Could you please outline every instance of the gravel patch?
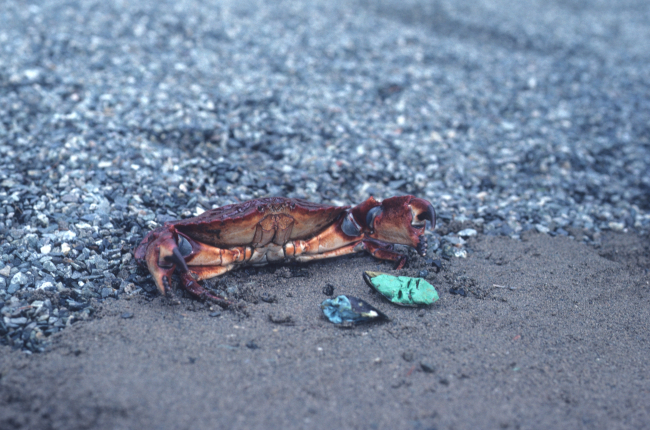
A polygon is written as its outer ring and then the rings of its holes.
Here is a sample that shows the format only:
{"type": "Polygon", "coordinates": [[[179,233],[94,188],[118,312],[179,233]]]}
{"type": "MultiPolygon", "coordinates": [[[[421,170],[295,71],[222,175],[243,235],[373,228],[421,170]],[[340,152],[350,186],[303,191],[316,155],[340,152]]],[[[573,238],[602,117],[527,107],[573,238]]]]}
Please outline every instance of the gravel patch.
{"type": "Polygon", "coordinates": [[[366,198],[410,194],[430,199],[439,212],[440,226],[430,239],[430,259],[467,257],[464,239],[479,234],[519,237],[527,229],[597,243],[603,230],[644,232],[650,230],[650,131],[649,6],[643,2],[530,2],[514,5],[499,0],[474,2],[239,2],[162,1],[138,4],[52,0],[30,3],[4,1],[0,19],[0,340],[30,353],[43,350],[48,336],[93,315],[95,303],[154,289],[146,273],[136,271],[131,251],[147,231],[169,220],[192,216],[210,208],[264,196],[288,196],[335,204],[355,204],[366,198]]]}

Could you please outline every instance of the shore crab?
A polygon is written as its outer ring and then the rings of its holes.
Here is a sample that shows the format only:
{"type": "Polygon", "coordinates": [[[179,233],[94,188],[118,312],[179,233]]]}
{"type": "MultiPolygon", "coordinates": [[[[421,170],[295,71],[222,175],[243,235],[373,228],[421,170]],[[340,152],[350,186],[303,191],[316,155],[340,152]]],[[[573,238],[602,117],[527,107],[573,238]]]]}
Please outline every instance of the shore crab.
{"type": "Polygon", "coordinates": [[[216,277],[236,267],[246,265],[259,265],[285,260],[303,262],[339,256],[365,250],[377,258],[396,262],[396,269],[402,269],[407,257],[394,251],[394,243],[414,247],[422,257],[427,253],[427,241],[424,235],[427,221],[435,228],[436,215],[432,204],[426,200],[408,195],[392,197],[379,201],[371,197],[356,206],[333,206],[313,203],[305,200],[276,197],[262,198],[209,210],[196,217],[170,222],[148,233],[134,252],[136,261],[149,270],[161,295],[172,297],[171,276],[178,268],[182,287],[192,295],[204,300],[210,300],[224,306],[232,306],[232,302],[205,289],[198,281],[216,277]]]}

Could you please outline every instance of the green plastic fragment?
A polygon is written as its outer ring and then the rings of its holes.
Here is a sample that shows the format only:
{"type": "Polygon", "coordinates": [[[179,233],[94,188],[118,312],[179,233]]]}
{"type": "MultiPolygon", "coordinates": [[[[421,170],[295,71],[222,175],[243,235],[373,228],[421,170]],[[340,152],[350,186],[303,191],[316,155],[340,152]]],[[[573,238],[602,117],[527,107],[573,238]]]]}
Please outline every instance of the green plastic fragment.
{"type": "Polygon", "coordinates": [[[402,306],[407,306],[430,305],[439,299],[438,293],[432,285],[423,278],[414,278],[403,276],[398,277],[378,272],[365,272],[363,276],[366,283],[377,291],[393,303],[402,306]]]}

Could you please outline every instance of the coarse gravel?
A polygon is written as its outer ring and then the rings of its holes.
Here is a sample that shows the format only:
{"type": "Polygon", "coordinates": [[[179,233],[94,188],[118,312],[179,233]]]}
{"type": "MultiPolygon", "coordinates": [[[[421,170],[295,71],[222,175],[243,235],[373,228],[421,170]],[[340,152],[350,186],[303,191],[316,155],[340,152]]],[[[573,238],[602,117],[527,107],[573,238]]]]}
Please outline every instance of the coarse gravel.
{"type": "Polygon", "coordinates": [[[650,230],[650,13],[648,2],[524,1],[364,1],[155,1],[147,2],[50,0],[29,2],[1,1],[0,7],[0,342],[29,352],[43,351],[50,335],[94,314],[93,303],[151,290],[154,284],[133,264],[132,249],[147,231],[169,220],[188,217],[214,207],[264,196],[288,196],[335,204],[355,204],[367,198],[411,194],[432,200],[441,220],[430,252],[448,258],[468,256],[462,236],[480,234],[518,237],[528,229],[598,244],[602,230],[641,232],[650,230]]]}

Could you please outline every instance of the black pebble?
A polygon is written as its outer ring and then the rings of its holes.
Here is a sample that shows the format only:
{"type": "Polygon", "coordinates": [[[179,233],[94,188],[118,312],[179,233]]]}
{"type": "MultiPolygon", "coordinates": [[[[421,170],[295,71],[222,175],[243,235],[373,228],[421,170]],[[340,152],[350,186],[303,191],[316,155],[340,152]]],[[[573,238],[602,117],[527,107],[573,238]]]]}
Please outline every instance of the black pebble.
{"type": "Polygon", "coordinates": [[[421,362],[420,365],[422,370],[426,373],[435,373],[436,369],[434,365],[432,363],[426,362],[421,362]]]}
{"type": "Polygon", "coordinates": [[[261,348],[255,343],[256,342],[252,340],[247,343],[246,342],[246,347],[250,349],[257,349],[261,348]]]}
{"type": "Polygon", "coordinates": [[[439,273],[442,268],[442,262],[440,259],[436,259],[431,262],[431,264],[435,273],[439,273]]]}
{"type": "Polygon", "coordinates": [[[424,278],[429,275],[429,274],[428,270],[422,270],[418,272],[418,277],[423,278],[424,278]]]}
{"type": "Polygon", "coordinates": [[[327,284],[322,290],[323,294],[327,296],[333,296],[334,292],[334,286],[331,284],[327,284]]]}
{"type": "Polygon", "coordinates": [[[450,294],[455,295],[461,295],[462,297],[466,297],[466,290],[465,292],[464,288],[450,288],[449,291],[450,294]]]}

